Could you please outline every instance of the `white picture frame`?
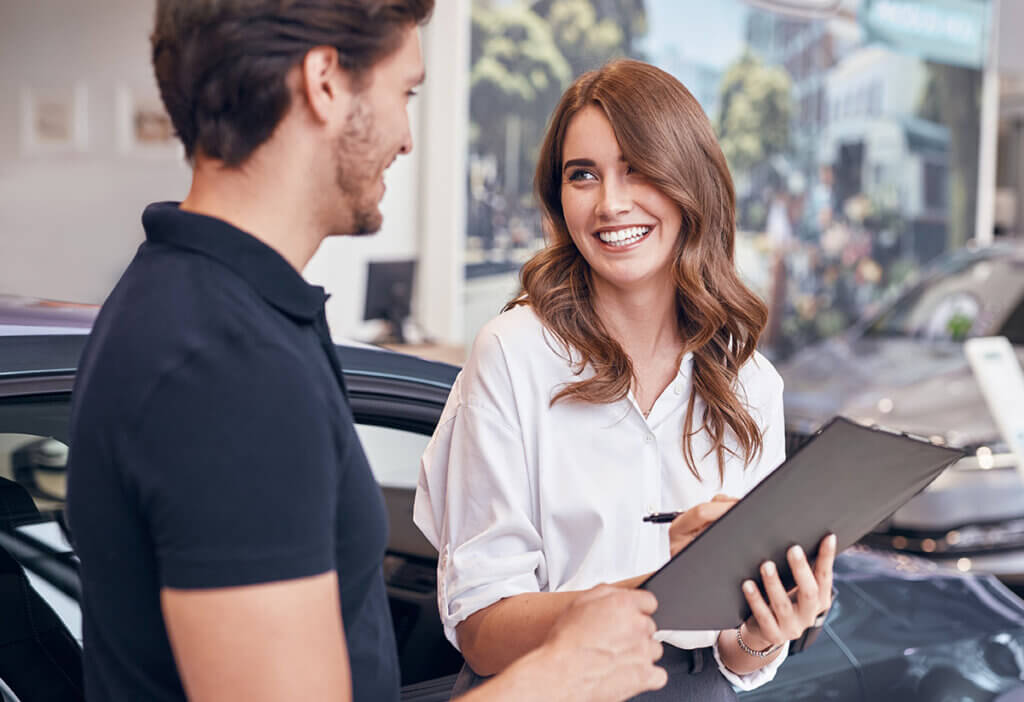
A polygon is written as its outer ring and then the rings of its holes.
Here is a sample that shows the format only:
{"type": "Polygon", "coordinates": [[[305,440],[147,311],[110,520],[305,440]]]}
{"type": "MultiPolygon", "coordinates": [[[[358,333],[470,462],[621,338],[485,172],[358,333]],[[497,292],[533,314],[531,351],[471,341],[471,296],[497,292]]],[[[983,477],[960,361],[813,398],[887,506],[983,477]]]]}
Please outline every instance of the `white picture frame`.
{"type": "Polygon", "coordinates": [[[78,82],[63,89],[39,89],[28,87],[22,88],[20,97],[21,115],[20,133],[22,152],[28,154],[83,152],[88,151],[88,92],[85,84],[78,82]]]}

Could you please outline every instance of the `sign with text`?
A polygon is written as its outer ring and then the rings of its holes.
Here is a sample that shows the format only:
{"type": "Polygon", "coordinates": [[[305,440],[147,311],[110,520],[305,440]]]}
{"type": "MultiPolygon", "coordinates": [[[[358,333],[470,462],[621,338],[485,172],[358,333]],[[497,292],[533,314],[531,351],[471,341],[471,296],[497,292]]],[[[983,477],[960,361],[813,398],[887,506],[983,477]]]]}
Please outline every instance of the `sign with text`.
{"type": "Polygon", "coordinates": [[[983,68],[986,61],[990,31],[991,5],[990,0],[864,0],[860,12],[860,20],[869,40],[881,43],[900,51],[919,56],[926,60],[974,68],[983,68]]]}

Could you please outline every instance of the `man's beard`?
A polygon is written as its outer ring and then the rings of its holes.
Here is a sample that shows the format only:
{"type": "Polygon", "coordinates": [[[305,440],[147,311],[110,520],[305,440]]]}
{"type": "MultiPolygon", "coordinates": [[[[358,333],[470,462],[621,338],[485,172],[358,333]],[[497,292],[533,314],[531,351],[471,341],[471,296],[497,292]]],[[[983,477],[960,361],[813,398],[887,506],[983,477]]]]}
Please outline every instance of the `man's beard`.
{"type": "Polygon", "coordinates": [[[383,169],[375,153],[379,141],[374,129],[371,111],[365,101],[357,98],[335,145],[336,165],[335,181],[349,209],[350,220],[344,233],[357,236],[375,233],[381,228],[382,218],[376,193],[378,175],[383,169]]]}

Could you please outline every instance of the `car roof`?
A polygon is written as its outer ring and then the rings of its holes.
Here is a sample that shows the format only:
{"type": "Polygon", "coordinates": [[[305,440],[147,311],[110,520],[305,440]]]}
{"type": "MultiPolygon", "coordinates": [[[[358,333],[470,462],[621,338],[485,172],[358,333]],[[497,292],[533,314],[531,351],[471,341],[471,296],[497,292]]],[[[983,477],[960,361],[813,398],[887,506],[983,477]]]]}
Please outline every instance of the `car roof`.
{"type": "MultiPolygon", "coordinates": [[[[99,307],[94,305],[84,305],[31,298],[0,295],[0,378],[23,378],[57,374],[74,374],[99,307]]],[[[383,377],[410,381],[446,389],[450,388],[459,370],[456,366],[427,360],[356,342],[346,341],[336,345],[345,374],[369,377],[383,377]]]]}
{"type": "Polygon", "coordinates": [[[100,307],[96,305],[8,295],[0,295],[0,336],[21,336],[47,334],[83,334],[88,332],[94,322],[100,307]]]}

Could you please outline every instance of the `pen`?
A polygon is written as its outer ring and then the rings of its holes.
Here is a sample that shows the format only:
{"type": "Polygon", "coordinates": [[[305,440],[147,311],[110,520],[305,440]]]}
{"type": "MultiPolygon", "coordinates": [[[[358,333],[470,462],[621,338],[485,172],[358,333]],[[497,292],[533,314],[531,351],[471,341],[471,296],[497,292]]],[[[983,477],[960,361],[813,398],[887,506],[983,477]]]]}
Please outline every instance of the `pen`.
{"type": "Polygon", "coordinates": [[[672,521],[683,512],[661,512],[649,514],[643,517],[643,522],[658,523],[667,523],[672,521]]]}

